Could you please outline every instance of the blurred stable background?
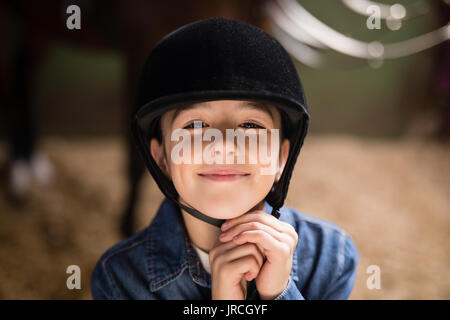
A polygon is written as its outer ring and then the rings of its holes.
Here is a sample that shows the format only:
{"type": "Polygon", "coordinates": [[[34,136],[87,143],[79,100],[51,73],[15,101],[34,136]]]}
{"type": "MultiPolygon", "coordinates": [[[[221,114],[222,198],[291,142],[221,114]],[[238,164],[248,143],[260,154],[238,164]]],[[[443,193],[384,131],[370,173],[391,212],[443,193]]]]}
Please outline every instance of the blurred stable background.
{"type": "Polygon", "coordinates": [[[102,253],[125,236],[145,227],[151,222],[163,196],[135,154],[127,131],[135,83],[144,59],[151,49],[164,35],[189,22],[215,16],[234,18],[255,24],[278,38],[293,57],[304,85],[311,115],[311,126],[292,179],[286,204],[304,213],[336,223],[349,233],[357,245],[360,255],[357,279],[351,299],[450,299],[450,180],[450,107],[449,2],[434,0],[398,1],[332,0],[160,1],[48,1],[44,4],[21,1],[0,1],[0,168],[0,299],[90,299],[90,278],[93,267],[102,253]],[[77,264],[81,269],[81,290],[69,290],[66,286],[66,267],[77,264]],[[65,11],[73,3],[81,10],[81,29],[67,30],[66,22],[73,12],[65,11]],[[367,286],[368,266],[377,265],[381,272],[381,288],[372,290],[367,286]]]}

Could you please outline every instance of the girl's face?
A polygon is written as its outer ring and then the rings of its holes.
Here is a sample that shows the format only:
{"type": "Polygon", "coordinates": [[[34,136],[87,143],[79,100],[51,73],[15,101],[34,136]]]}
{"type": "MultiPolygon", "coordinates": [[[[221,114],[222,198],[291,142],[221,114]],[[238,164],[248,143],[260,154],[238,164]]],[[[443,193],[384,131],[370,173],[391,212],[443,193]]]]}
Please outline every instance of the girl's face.
{"type": "Polygon", "coordinates": [[[278,129],[281,136],[281,119],[278,110],[272,106],[256,102],[237,100],[219,100],[193,104],[187,107],[172,110],[164,114],[161,120],[162,137],[163,141],[162,146],[155,137],[150,142],[152,156],[160,168],[172,181],[180,197],[179,201],[193,207],[206,215],[219,219],[230,219],[244,214],[261,202],[281,175],[289,152],[289,140],[285,139],[274,148],[270,137],[275,131],[270,132],[270,129],[278,129]],[[236,136],[231,141],[226,139],[226,129],[234,129],[250,135],[257,136],[256,150],[250,147],[250,138],[245,137],[245,143],[238,144],[236,136]],[[204,134],[214,128],[224,139],[212,147],[215,137],[206,142],[204,134]],[[260,137],[261,129],[267,129],[266,155],[272,155],[272,157],[261,157],[261,144],[260,137]],[[222,164],[205,162],[205,154],[217,161],[221,159],[222,164]],[[172,137],[173,132],[183,132],[186,139],[172,137]],[[238,158],[245,151],[245,163],[239,163],[238,158]],[[179,160],[180,154],[185,161],[179,160]],[[180,148],[182,140],[184,149],[180,148]]]}

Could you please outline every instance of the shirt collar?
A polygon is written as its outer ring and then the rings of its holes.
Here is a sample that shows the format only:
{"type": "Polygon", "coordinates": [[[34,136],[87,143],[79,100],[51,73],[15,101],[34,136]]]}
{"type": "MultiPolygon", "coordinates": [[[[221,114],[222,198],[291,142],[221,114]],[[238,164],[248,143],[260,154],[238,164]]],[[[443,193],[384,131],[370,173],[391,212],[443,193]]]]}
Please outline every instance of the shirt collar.
{"type": "MultiPolygon", "coordinates": [[[[161,204],[150,226],[147,231],[147,250],[148,254],[147,259],[148,264],[147,269],[147,274],[150,280],[150,290],[154,292],[174,281],[185,269],[189,269],[189,273],[193,281],[204,287],[211,287],[211,275],[204,270],[197,254],[190,241],[184,226],[178,205],[166,197],[161,204]]],[[[272,209],[266,200],[264,211],[270,214],[272,209]]],[[[281,214],[284,211],[280,210],[281,214]]]]}

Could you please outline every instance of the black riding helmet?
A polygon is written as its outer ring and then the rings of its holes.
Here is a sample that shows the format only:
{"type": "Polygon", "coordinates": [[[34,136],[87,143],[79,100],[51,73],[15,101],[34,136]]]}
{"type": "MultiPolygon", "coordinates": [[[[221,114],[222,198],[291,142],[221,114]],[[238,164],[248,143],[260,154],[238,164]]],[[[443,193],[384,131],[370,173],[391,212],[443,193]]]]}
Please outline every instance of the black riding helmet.
{"type": "Polygon", "coordinates": [[[272,215],[279,217],[279,208],[283,206],[293,169],[307,132],[309,121],[309,112],[301,83],[294,65],[288,54],[278,41],[258,27],[236,20],[221,18],[210,18],[188,24],[166,35],[152,50],[145,63],[139,80],[131,125],[132,134],[137,148],[146,165],[163,194],[192,215],[219,228],[225,220],[210,217],[193,208],[181,204],[178,199],[178,194],[171,180],[167,178],[157,165],[150,152],[150,140],[159,136],[159,122],[162,114],[182,103],[195,103],[216,100],[237,100],[260,101],[277,107],[282,117],[282,135],[290,140],[290,149],[286,164],[279,181],[275,183],[265,199],[272,207],[272,215]]]}

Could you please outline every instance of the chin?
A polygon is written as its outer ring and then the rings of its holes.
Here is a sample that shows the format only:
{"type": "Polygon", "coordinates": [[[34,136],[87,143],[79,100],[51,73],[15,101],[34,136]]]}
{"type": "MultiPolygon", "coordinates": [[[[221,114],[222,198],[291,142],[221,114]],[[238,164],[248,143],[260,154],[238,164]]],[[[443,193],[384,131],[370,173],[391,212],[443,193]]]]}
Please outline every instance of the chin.
{"type": "Polygon", "coordinates": [[[205,196],[203,200],[195,207],[203,213],[211,217],[219,219],[230,219],[235,218],[244,214],[251,210],[255,205],[259,203],[261,198],[256,198],[252,199],[248,198],[238,199],[242,197],[235,197],[229,195],[218,198],[210,198],[205,196]]]}

